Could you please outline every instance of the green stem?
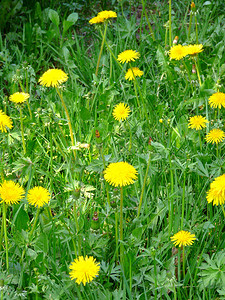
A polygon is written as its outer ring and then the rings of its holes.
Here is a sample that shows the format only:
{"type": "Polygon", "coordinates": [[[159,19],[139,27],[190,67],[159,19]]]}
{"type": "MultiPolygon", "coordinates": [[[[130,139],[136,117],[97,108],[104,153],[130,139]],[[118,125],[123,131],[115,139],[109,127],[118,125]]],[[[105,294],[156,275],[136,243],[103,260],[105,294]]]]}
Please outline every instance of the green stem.
{"type": "Polygon", "coordinates": [[[4,227],[3,218],[2,219],[2,224],[1,228],[0,241],[0,253],[2,249],[2,243],[4,231],[4,227]]]}
{"type": "MultiPolygon", "coordinates": [[[[106,187],[107,201],[109,206],[110,206],[110,202],[109,191],[108,183],[106,181],[105,183],[106,187]]],[[[103,153],[101,145],[100,148],[100,154],[102,158],[104,169],[105,171],[106,167],[105,160],[103,153]]]]}
{"type": "Polygon", "coordinates": [[[182,249],[183,255],[183,279],[185,279],[185,258],[184,245],[183,247],[183,251],[182,249]]]}
{"type": "Polygon", "coordinates": [[[135,79],[134,81],[134,88],[137,101],[137,105],[140,110],[140,103],[138,97],[136,83],[135,79]]]}
{"type": "Polygon", "coordinates": [[[200,150],[202,150],[202,146],[201,139],[200,130],[198,131],[199,135],[199,138],[200,150]]]}
{"type": "Polygon", "coordinates": [[[190,37],[191,28],[192,22],[192,20],[193,14],[191,10],[190,14],[190,18],[188,32],[188,36],[187,38],[189,41],[190,37]]]}
{"type": "Polygon", "coordinates": [[[81,242],[79,232],[79,225],[78,221],[77,214],[76,204],[74,202],[73,207],[73,211],[74,217],[76,228],[77,233],[78,237],[78,253],[80,257],[81,255],[81,242]]]}
{"type": "Polygon", "coordinates": [[[218,142],[216,145],[216,150],[217,158],[219,158],[219,153],[218,142]]]}
{"type": "Polygon", "coordinates": [[[115,232],[116,246],[116,257],[118,261],[118,218],[117,207],[114,209],[116,209],[115,212],[115,232]]]}
{"type": "Polygon", "coordinates": [[[192,94],[194,92],[191,78],[188,67],[187,66],[184,60],[183,63],[183,64],[186,70],[190,84],[191,84],[192,94]]]}
{"type": "Polygon", "coordinates": [[[185,200],[185,191],[186,175],[186,168],[184,172],[183,184],[183,188],[182,201],[182,209],[181,224],[181,231],[183,228],[184,216],[185,200]]]}
{"type": "Polygon", "coordinates": [[[225,210],[223,204],[221,205],[224,217],[225,217],[225,210]]]}
{"type": "Polygon", "coordinates": [[[195,19],[196,33],[196,44],[198,44],[198,30],[197,17],[195,13],[195,19]]]}
{"type": "MultiPolygon", "coordinates": [[[[121,69],[123,69],[122,65],[121,65],[112,51],[110,47],[107,42],[106,40],[105,43],[105,44],[110,53],[120,68],[121,69]]],[[[101,31],[100,31],[102,36],[103,38],[103,35],[101,31]]]]}
{"type": "MultiPolygon", "coordinates": [[[[57,86],[56,89],[56,90],[59,96],[59,98],[60,98],[65,111],[68,123],[70,134],[70,135],[72,146],[75,146],[75,144],[74,140],[72,127],[70,118],[69,113],[67,109],[66,105],[63,99],[63,97],[58,88],[57,86]]],[[[73,151],[74,157],[76,160],[76,152],[74,148],[73,151]]]]}
{"type": "MultiPolygon", "coordinates": [[[[145,8],[145,4],[143,0],[142,1],[142,5],[146,20],[147,20],[147,23],[152,36],[153,41],[157,40],[155,38],[155,37],[152,27],[149,21],[147,13],[145,8]]],[[[141,31],[141,28],[140,29],[141,31]]]]}
{"type": "MultiPolygon", "coordinates": [[[[119,235],[120,239],[120,243],[122,240],[123,243],[123,188],[121,185],[120,190],[120,231],[119,235]]],[[[121,242],[120,246],[120,263],[122,268],[123,268],[124,260],[124,245],[121,242]]]]}
{"type": "Polygon", "coordinates": [[[99,54],[96,68],[95,75],[97,78],[99,66],[102,53],[104,44],[105,42],[106,35],[108,22],[106,20],[105,27],[103,37],[101,46],[99,54]]]}
{"type": "Polygon", "coordinates": [[[20,116],[21,130],[22,141],[24,156],[26,153],[26,148],[24,136],[23,120],[22,113],[22,109],[20,106],[19,110],[20,112],[20,116]]]}
{"type": "Polygon", "coordinates": [[[144,191],[146,183],[147,178],[150,165],[151,160],[151,156],[149,152],[149,155],[147,167],[143,183],[141,194],[139,202],[139,204],[137,218],[140,216],[140,213],[143,199],[144,191]]]}
{"type": "Polygon", "coordinates": [[[132,133],[130,125],[127,119],[127,122],[130,134],[130,138],[128,151],[130,152],[132,147],[132,133]]]}
{"type": "Polygon", "coordinates": [[[171,0],[169,0],[169,45],[171,49],[172,45],[172,35],[171,20],[172,9],[171,6],[171,0]]]}
{"type": "Polygon", "coordinates": [[[9,267],[9,263],[8,250],[8,242],[7,233],[6,218],[6,213],[7,209],[6,204],[3,200],[3,218],[4,234],[5,243],[6,255],[6,268],[8,271],[9,267]]]}
{"type": "Polygon", "coordinates": [[[196,59],[194,59],[195,64],[198,78],[199,83],[200,87],[202,85],[201,81],[200,74],[197,62],[196,63],[196,59]]]}
{"type": "Polygon", "coordinates": [[[157,298],[157,275],[156,260],[154,255],[154,273],[155,281],[154,286],[155,284],[155,290],[154,299],[156,300],[157,298]]]}
{"type": "Polygon", "coordinates": [[[172,168],[171,157],[169,156],[170,172],[170,178],[171,186],[170,195],[169,212],[169,225],[168,236],[170,240],[171,231],[172,229],[173,219],[173,199],[174,187],[174,183],[173,172],[172,168]]]}
{"type": "Polygon", "coordinates": [[[30,231],[29,237],[29,241],[31,241],[33,236],[33,234],[37,224],[40,212],[40,208],[38,207],[34,221],[31,232],[30,231]]]}

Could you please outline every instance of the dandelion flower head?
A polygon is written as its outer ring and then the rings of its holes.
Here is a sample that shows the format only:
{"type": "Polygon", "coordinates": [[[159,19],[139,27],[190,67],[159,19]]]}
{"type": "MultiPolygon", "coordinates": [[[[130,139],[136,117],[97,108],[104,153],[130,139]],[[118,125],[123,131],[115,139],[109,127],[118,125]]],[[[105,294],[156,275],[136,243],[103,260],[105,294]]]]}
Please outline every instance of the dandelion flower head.
{"type": "Polygon", "coordinates": [[[213,129],[206,135],[206,139],[207,143],[210,143],[215,144],[213,143],[219,144],[217,143],[222,142],[225,137],[225,132],[219,129],[213,129]]]}
{"type": "Polygon", "coordinates": [[[171,59],[180,60],[186,56],[187,54],[186,48],[180,44],[173,46],[169,51],[169,56],[171,59]]]}
{"type": "Polygon", "coordinates": [[[104,176],[105,180],[115,187],[120,186],[120,187],[132,184],[135,182],[133,181],[137,179],[137,171],[133,166],[126,162],[119,162],[115,163],[110,163],[104,172],[104,176]]]}
{"type": "Polygon", "coordinates": [[[69,272],[71,280],[76,279],[76,283],[80,284],[81,282],[85,285],[93,280],[99,273],[100,266],[99,263],[95,262],[95,260],[92,256],[88,257],[79,256],[79,257],[72,262],[69,268],[71,269],[70,274],[69,272]]]}
{"type": "Polygon", "coordinates": [[[120,104],[116,105],[113,111],[113,116],[116,120],[120,121],[121,120],[125,120],[129,115],[131,111],[130,112],[130,107],[123,103],[118,103],[120,104]]]}
{"type": "Polygon", "coordinates": [[[10,129],[13,127],[11,118],[5,114],[1,109],[0,111],[0,130],[3,132],[7,132],[7,128],[10,129]]]}
{"type": "Polygon", "coordinates": [[[213,108],[217,108],[217,106],[220,110],[222,106],[225,107],[225,94],[221,92],[217,92],[210,96],[209,101],[210,106],[213,108]]]}
{"type": "Polygon", "coordinates": [[[24,196],[25,192],[23,188],[17,183],[11,180],[7,181],[4,181],[0,186],[0,193],[1,203],[4,202],[8,205],[17,204],[24,196]]]}
{"type": "Polygon", "coordinates": [[[125,79],[130,81],[135,79],[135,77],[140,77],[145,73],[142,71],[137,67],[136,67],[131,68],[133,69],[129,68],[125,75],[125,79]]]}
{"type": "Polygon", "coordinates": [[[112,11],[108,11],[107,10],[99,12],[97,16],[89,20],[90,25],[91,24],[95,24],[102,23],[106,20],[112,18],[116,18],[117,16],[116,12],[112,11]]]}
{"type": "Polygon", "coordinates": [[[42,187],[38,186],[36,186],[28,191],[27,199],[29,204],[33,205],[37,207],[41,207],[45,204],[47,204],[50,200],[51,195],[50,194],[48,190],[42,187]]]}
{"type": "Polygon", "coordinates": [[[127,63],[133,61],[134,61],[140,57],[140,53],[135,50],[125,50],[125,51],[120,53],[118,56],[117,60],[121,63],[125,63],[125,62],[127,63]]]}
{"type": "Polygon", "coordinates": [[[17,92],[12,95],[10,95],[9,100],[17,104],[20,104],[25,102],[30,96],[28,93],[18,92],[17,92]]]}
{"type": "Polygon", "coordinates": [[[213,202],[213,205],[223,205],[225,201],[225,174],[222,175],[214,179],[214,181],[210,184],[210,188],[208,192],[207,193],[207,202],[209,203],[213,202]]]}
{"type": "Polygon", "coordinates": [[[60,69],[49,69],[41,76],[38,82],[42,85],[48,87],[57,87],[61,84],[67,81],[68,80],[68,76],[65,72],[60,69]]]}
{"type": "Polygon", "coordinates": [[[172,236],[171,239],[175,246],[180,246],[178,247],[185,246],[189,245],[188,246],[193,244],[194,240],[196,240],[196,239],[195,235],[187,231],[182,230],[172,236]]]}
{"type": "Polygon", "coordinates": [[[195,55],[203,51],[204,49],[203,50],[203,45],[201,44],[196,45],[195,43],[195,45],[191,45],[185,46],[186,51],[186,55],[195,55]]]}
{"type": "Polygon", "coordinates": [[[194,116],[189,119],[188,127],[192,129],[201,130],[201,129],[206,127],[206,123],[208,123],[208,121],[205,117],[198,115],[196,116],[194,116]]]}

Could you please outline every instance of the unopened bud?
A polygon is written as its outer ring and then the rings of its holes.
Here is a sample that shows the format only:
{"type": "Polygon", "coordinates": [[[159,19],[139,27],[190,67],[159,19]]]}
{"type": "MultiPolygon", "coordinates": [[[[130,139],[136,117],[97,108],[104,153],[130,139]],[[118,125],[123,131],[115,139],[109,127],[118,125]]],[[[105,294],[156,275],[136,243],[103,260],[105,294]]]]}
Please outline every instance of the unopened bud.
{"type": "Polygon", "coordinates": [[[179,37],[177,36],[176,35],[173,41],[173,45],[174,43],[176,45],[178,41],[179,37]]]}
{"type": "Polygon", "coordinates": [[[194,2],[192,2],[191,5],[191,11],[195,12],[196,11],[196,7],[194,2]]]}
{"type": "Polygon", "coordinates": [[[98,230],[100,228],[100,224],[98,216],[98,212],[94,212],[94,216],[93,216],[91,224],[91,228],[94,230],[98,230]]]}

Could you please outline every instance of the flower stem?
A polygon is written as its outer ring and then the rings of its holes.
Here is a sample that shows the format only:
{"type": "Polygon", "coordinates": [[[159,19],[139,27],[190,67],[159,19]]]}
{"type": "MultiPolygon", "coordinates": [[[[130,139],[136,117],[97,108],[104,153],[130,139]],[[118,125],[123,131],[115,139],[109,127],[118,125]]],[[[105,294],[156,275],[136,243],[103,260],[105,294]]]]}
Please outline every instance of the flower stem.
{"type": "MultiPolygon", "coordinates": [[[[147,13],[145,8],[145,4],[143,0],[142,1],[142,5],[146,20],[150,31],[152,36],[153,41],[157,40],[155,38],[155,37],[152,27],[149,21],[147,13]]],[[[141,31],[141,28],[140,29],[141,31]]]]}
{"type": "Polygon", "coordinates": [[[196,33],[196,44],[198,44],[198,26],[197,17],[195,13],[195,19],[196,33]]]}
{"type": "Polygon", "coordinates": [[[202,85],[201,81],[200,74],[197,62],[196,63],[196,59],[194,59],[197,73],[199,83],[200,87],[202,85]]]}
{"type": "Polygon", "coordinates": [[[185,277],[185,258],[184,245],[182,250],[183,256],[183,280],[185,277]]]}
{"type": "Polygon", "coordinates": [[[81,255],[81,242],[79,234],[79,225],[78,221],[77,214],[76,204],[74,202],[73,207],[74,218],[76,227],[76,228],[78,239],[78,253],[80,257],[81,255]]]}
{"type": "Polygon", "coordinates": [[[171,0],[169,0],[169,45],[171,49],[172,45],[172,35],[171,20],[171,15],[172,11],[171,4],[171,0]]]}
{"type": "Polygon", "coordinates": [[[103,37],[100,50],[99,54],[96,68],[95,75],[97,78],[99,66],[102,53],[104,44],[105,42],[106,35],[108,22],[106,20],[105,27],[103,37]]]}
{"type": "Polygon", "coordinates": [[[184,216],[185,200],[185,191],[186,175],[186,169],[184,170],[183,187],[182,202],[182,209],[181,224],[181,231],[183,228],[184,216]]]}
{"type": "Polygon", "coordinates": [[[192,23],[193,14],[191,10],[190,14],[189,27],[188,31],[188,35],[187,39],[189,40],[190,39],[190,35],[192,23]]]}
{"type": "Polygon", "coordinates": [[[19,109],[20,113],[20,117],[21,131],[22,141],[24,156],[26,153],[26,148],[24,136],[23,120],[22,115],[22,108],[20,107],[19,109]]]}
{"type": "MultiPolygon", "coordinates": [[[[110,206],[110,202],[109,193],[108,183],[106,181],[105,185],[106,183],[106,187],[107,201],[109,206],[110,206]]],[[[100,148],[100,154],[102,158],[104,169],[105,171],[106,167],[105,160],[103,153],[101,145],[100,148]]]]}
{"type": "Polygon", "coordinates": [[[8,241],[7,234],[6,219],[6,213],[7,209],[6,204],[3,200],[3,219],[4,235],[5,242],[6,256],[6,268],[8,271],[9,267],[9,263],[8,250],[8,241]]]}
{"type": "Polygon", "coordinates": [[[201,139],[200,130],[198,131],[199,135],[199,138],[200,150],[202,150],[202,146],[201,139]]]}
{"type": "Polygon", "coordinates": [[[119,232],[120,241],[121,245],[120,243],[120,263],[123,269],[124,257],[124,246],[121,242],[122,241],[123,243],[123,188],[121,185],[120,190],[120,234],[119,232]]]}
{"type": "Polygon", "coordinates": [[[116,247],[116,257],[118,260],[118,219],[117,206],[115,209],[115,233],[116,247]]]}
{"type": "MultiPolygon", "coordinates": [[[[65,111],[68,123],[70,134],[70,135],[72,146],[75,146],[74,140],[72,127],[70,118],[69,113],[67,109],[66,105],[63,99],[63,97],[58,88],[57,86],[56,89],[56,90],[60,98],[65,111]]],[[[76,152],[74,148],[73,151],[74,157],[76,160],[76,152]]]]}
{"type": "Polygon", "coordinates": [[[130,135],[130,139],[128,151],[130,152],[132,147],[132,133],[130,125],[128,119],[127,122],[129,129],[130,135]]]}
{"type": "Polygon", "coordinates": [[[29,240],[30,242],[33,236],[33,234],[37,224],[39,215],[40,213],[40,208],[38,208],[36,214],[32,228],[32,229],[29,235],[29,240]]]}
{"type": "Polygon", "coordinates": [[[141,194],[139,202],[139,204],[137,218],[140,216],[140,213],[143,199],[144,191],[146,183],[147,178],[150,165],[151,160],[151,156],[149,152],[149,155],[147,167],[143,183],[141,194]]]}
{"type": "Polygon", "coordinates": [[[170,195],[169,212],[169,223],[168,236],[170,239],[171,232],[173,221],[173,201],[174,185],[174,180],[172,166],[171,160],[171,156],[169,156],[170,172],[170,180],[171,184],[170,195]]]}
{"type": "Polygon", "coordinates": [[[192,83],[190,75],[189,70],[184,60],[183,63],[183,64],[186,70],[188,77],[189,80],[191,85],[192,93],[194,92],[192,83]]]}
{"type": "Polygon", "coordinates": [[[221,205],[224,217],[225,217],[225,210],[223,204],[221,205]]]}

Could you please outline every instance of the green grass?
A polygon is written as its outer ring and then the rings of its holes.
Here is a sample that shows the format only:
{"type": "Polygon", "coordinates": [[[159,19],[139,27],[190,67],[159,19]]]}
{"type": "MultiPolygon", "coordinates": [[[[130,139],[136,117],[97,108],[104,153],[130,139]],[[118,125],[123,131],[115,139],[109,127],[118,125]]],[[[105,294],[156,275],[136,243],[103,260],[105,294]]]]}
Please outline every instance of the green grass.
{"type": "MultiPolygon", "coordinates": [[[[0,270],[1,299],[208,299],[224,299],[224,216],[221,207],[207,204],[206,195],[212,180],[225,173],[224,154],[224,142],[219,143],[218,153],[215,145],[205,143],[205,135],[213,128],[224,129],[224,107],[218,112],[209,106],[208,99],[216,91],[224,92],[225,69],[224,40],[224,16],[223,1],[199,1],[195,2],[197,10],[198,32],[198,42],[204,45],[204,51],[198,55],[202,85],[199,85],[197,74],[192,74],[192,61],[188,57],[184,59],[190,74],[189,80],[183,61],[169,60],[169,28],[165,44],[166,24],[169,19],[169,4],[165,1],[146,2],[146,11],[155,36],[155,42],[151,37],[141,2],[127,1],[113,1],[109,4],[102,1],[96,1],[88,6],[82,1],[76,1],[77,8],[66,3],[59,8],[56,3],[46,8],[42,2],[33,9],[24,8],[23,13],[15,15],[20,25],[13,22],[4,27],[0,39],[0,86],[1,108],[13,121],[13,128],[6,133],[1,133],[0,148],[1,180],[12,180],[23,186],[26,192],[34,186],[44,186],[51,194],[50,203],[42,208],[31,241],[29,239],[37,209],[27,204],[26,196],[16,205],[8,206],[6,218],[9,254],[9,269],[6,268],[6,245],[2,229],[1,233],[0,270]],[[138,178],[134,184],[124,187],[123,224],[123,241],[116,243],[116,217],[119,225],[120,190],[107,184],[103,177],[104,165],[125,160],[138,170],[138,178]],[[77,150],[76,161],[70,149],[71,142],[67,119],[59,97],[54,88],[44,88],[38,84],[39,77],[50,68],[59,68],[68,74],[68,80],[61,89],[71,120],[75,142],[90,144],[90,148],[77,150]],[[69,265],[79,255],[93,256],[101,265],[99,276],[85,286],[79,285],[69,278],[69,265]],[[138,80],[137,95],[142,107],[138,107],[133,82],[124,79],[128,65],[119,65],[114,58],[127,48],[140,52],[140,59],[132,63],[145,72],[138,80]],[[106,40],[101,58],[98,75],[94,76],[102,40],[99,30],[87,22],[103,9],[112,9],[119,16],[108,25],[106,40]],[[185,247],[185,273],[183,276],[182,261],[169,238],[180,230],[183,221],[183,229],[195,234],[197,239],[192,246],[185,247]],[[23,154],[19,109],[9,100],[9,96],[22,88],[30,94],[31,117],[26,103],[22,107],[26,154],[23,154]],[[200,132],[201,148],[198,132],[187,127],[189,118],[198,114],[205,116],[211,122],[200,132]],[[114,120],[112,113],[114,106],[121,102],[128,104],[132,112],[126,121],[120,122],[114,120]],[[78,13],[78,19],[74,18],[70,28],[65,32],[65,22],[71,13],[78,13]],[[122,242],[125,252],[123,269],[118,255],[122,242]],[[143,192],[143,200],[139,217],[137,217],[139,201],[143,192]],[[50,8],[55,11],[56,20],[49,16],[50,8]],[[97,129],[100,134],[100,141],[95,135],[97,129]],[[93,219],[94,215],[98,217],[97,226],[93,219]],[[107,201],[107,190],[110,198],[111,206],[107,201]],[[22,263],[20,259],[25,248],[25,253],[22,263]],[[149,170],[145,175],[150,156],[149,170]],[[182,202],[184,206],[182,222],[182,202]],[[147,118],[144,111],[146,105],[147,118]]],[[[196,44],[194,20],[188,41],[190,1],[172,1],[172,38],[179,36],[178,44],[196,44]]]]}

